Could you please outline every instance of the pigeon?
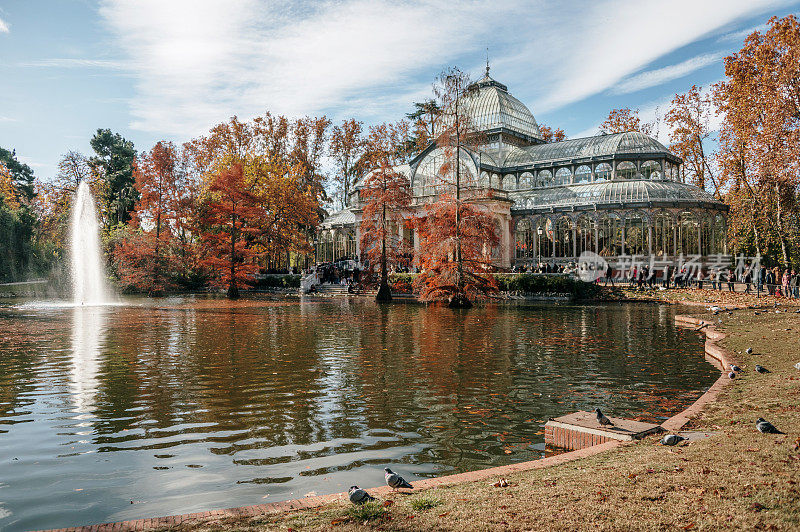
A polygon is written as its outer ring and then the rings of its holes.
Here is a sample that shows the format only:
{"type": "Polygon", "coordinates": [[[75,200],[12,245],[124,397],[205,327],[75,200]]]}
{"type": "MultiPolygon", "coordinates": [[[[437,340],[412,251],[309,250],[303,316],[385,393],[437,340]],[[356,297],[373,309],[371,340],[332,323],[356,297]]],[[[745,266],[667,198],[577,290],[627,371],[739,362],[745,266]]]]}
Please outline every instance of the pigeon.
{"type": "Polygon", "coordinates": [[[613,426],[613,423],[603,414],[599,408],[595,408],[597,422],[601,425],[606,426],[613,426]]]}
{"type": "Polygon", "coordinates": [[[800,370],[800,362],[799,362],[795,364],[794,367],[799,370],[800,370]]]}
{"type": "Polygon", "coordinates": [[[745,352],[749,355],[753,353],[753,351],[752,347],[748,347],[745,352]]]}
{"type": "Polygon", "coordinates": [[[728,374],[729,379],[733,379],[736,378],[736,373],[732,371],[728,374]]]}
{"type": "Polygon", "coordinates": [[[786,434],[780,431],[773,425],[767,421],[762,418],[758,418],[756,423],[756,427],[761,433],[778,434],[786,434]]]}
{"type": "Polygon", "coordinates": [[[385,480],[388,486],[395,490],[403,488],[413,489],[413,486],[409,483],[402,477],[395,473],[388,467],[384,468],[385,474],[385,480]]]}
{"type": "Polygon", "coordinates": [[[356,505],[360,505],[375,500],[375,498],[370,495],[364,490],[355,485],[354,485],[349,488],[349,499],[352,503],[356,505]]]}
{"type": "Polygon", "coordinates": [[[662,445],[672,446],[676,445],[682,441],[686,440],[687,438],[674,434],[666,434],[661,441],[662,445]]]}
{"type": "Polygon", "coordinates": [[[741,370],[742,369],[738,366],[734,364],[730,364],[729,366],[730,370],[731,370],[735,372],[740,372],[741,370]]]}
{"type": "Polygon", "coordinates": [[[760,365],[756,364],[754,368],[756,372],[764,374],[769,373],[770,373],[770,370],[767,369],[760,365]]]}

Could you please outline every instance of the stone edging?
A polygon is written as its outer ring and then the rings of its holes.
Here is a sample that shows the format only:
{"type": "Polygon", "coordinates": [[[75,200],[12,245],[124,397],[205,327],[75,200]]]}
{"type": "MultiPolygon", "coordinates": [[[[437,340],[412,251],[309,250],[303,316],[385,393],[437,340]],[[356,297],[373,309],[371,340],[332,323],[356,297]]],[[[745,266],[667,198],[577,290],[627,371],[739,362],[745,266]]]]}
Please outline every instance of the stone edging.
{"type": "MultiPolygon", "coordinates": [[[[162,517],[131,520],[112,523],[56,529],[46,532],[96,532],[145,530],[195,524],[211,520],[272,515],[290,511],[321,507],[339,501],[347,501],[347,493],[332,494],[256,505],[162,517]]],[[[480,470],[415,481],[414,489],[427,489],[467,482],[481,481],[493,477],[549,467],[602,453],[631,443],[616,440],[597,445],[541,459],[480,470]]],[[[697,328],[706,334],[705,353],[719,364],[722,371],[720,376],[710,388],[689,407],[665,421],[661,426],[669,432],[678,431],[707,404],[715,400],[724,387],[730,384],[726,371],[733,361],[732,355],[715,343],[726,336],[715,329],[710,322],[678,314],[675,318],[676,323],[697,328]]],[[[368,490],[374,495],[387,495],[391,490],[386,486],[368,490]]]]}

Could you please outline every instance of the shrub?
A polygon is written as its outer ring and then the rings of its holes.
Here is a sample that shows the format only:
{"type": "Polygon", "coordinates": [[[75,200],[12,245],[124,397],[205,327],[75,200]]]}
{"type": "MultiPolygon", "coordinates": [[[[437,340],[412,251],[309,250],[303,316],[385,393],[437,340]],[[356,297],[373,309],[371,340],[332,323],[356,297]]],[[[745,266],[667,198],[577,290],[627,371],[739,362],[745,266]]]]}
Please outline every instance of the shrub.
{"type": "Polygon", "coordinates": [[[580,299],[595,297],[600,293],[600,287],[592,283],[587,283],[567,275],[515,274],[494,274],[501,291],[544,294],[567,294],[580,299]]]}
{"type": "Polygon", "coordinates": [[[257,280],[253,287],[257,289],[272,288],[300,288],[301,275],[291,274],[267,274],[257,280]]]}

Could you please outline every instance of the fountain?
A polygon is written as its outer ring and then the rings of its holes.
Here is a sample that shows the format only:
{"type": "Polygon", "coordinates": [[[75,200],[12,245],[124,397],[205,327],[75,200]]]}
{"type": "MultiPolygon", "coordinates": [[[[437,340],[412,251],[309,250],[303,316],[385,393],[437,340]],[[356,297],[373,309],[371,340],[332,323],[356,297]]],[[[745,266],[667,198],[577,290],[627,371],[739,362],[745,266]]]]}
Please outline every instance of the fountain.
{"type": "Polygon", "coordinates": [[[73,286],[73,301],[75,305],[102,305],[110,302],[109,292],[106,285],[104,269],[101,254],[99,235],[99,226],[94,201],[89,186],[85,181],[81,181],[77,190],[70,221],[70,245],[71,275],[73,286]]]}

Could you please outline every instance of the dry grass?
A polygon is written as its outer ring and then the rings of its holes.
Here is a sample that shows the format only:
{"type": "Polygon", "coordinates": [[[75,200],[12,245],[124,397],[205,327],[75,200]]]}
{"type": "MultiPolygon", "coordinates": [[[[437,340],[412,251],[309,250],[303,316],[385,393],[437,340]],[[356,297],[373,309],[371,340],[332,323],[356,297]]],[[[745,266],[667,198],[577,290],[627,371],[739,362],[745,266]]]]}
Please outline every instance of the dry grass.
{"type": "Polygon", "coordinates": [[[196,529],[283,530],[513,530],[546,529],[585,530],[591,528],[619,530],[702,529],[739,529],[800,530],[800,452],[792,446],[800,434],[800,372],[792,366],[800,360],[800,314],[786,312],[754,314],[754,310],[741,310],[713,317],[730,336],[722,344],[739,354],[751,345],[758,355],[738,355],[745,372],[691,423],[692,427],[717,432],[713,437],[674,448],[662,447],[655,437],[589,458],[553,467],[507,476],[510,487],[494,489],[489,482],[475,482],[428,490],[423,497],[442,501],[436,507],[418,511],[413,508],[420,495],[396,494],[388,496],[393,501],[382,518],[366,523],[348,517],[349,505],[342,503],[318,509],[247,520],[209,522],[196,529]],[[755,429],[755,419],[761,415],[789,434],[784,436],[759,434],[755,429]],[[758,362],[773,372],[762,376],[751,369],[758,362]]]}

